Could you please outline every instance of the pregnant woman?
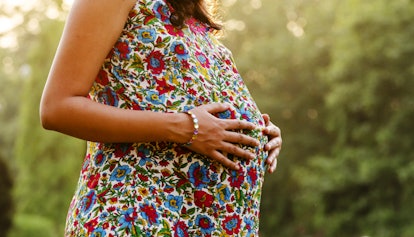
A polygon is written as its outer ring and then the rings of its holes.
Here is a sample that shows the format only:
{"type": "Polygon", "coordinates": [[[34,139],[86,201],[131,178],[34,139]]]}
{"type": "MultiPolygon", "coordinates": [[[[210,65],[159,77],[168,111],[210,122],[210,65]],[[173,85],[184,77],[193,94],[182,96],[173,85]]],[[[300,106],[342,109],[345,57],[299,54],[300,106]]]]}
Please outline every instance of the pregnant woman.
{"type": "Polygon", "coordinates": [[[41,121],[45,128],[87,140],[87,152],[80,173],[80,177],[67,217],[65,236],[258,236],[261,189],[266,169],[271,173],[275,170],[282,141],[279,128],[269,121],[269,116],[261,114],[235,67],[231,54],[215,37],[215,33],[220,29],[207,10],[207,3],[202,0],[75,0],[64,30],[43,94],[41,104],[41,121]]]}

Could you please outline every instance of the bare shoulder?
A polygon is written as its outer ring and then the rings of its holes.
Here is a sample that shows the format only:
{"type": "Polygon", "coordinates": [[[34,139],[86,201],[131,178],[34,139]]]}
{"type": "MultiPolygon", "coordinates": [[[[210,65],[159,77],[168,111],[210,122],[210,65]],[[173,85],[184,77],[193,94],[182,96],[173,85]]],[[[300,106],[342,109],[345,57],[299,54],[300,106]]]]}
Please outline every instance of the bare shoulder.
{"type": "Polygon", "coordinates": [[[86,95],[88,92],[106,56],[120,35],[130,12],[137,0],[75,0],[70,11],[60,43],[50,72],[46,89],[46,97],[51,93],[55,93],[52,97],[55,99],[64,95],[86,95]]]}
{"type": "Polygon", "coordinates": [[[104,21],[105,19],[112,20],[120,18],[125,18],[129,12],[136,2],[138,0],[75,0],[71,12],[72,16],[74,14],[79,17],[85,17],[92,18],[96,17],[104,21]],[[82,13],[87,13],[83,16],[82,13]]]}

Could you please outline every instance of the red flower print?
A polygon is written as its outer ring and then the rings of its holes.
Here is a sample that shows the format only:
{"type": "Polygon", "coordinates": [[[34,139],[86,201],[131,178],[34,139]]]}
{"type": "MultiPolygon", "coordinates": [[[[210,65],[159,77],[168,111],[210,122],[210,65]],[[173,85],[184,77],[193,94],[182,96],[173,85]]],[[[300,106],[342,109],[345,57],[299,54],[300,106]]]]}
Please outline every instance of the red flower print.
{"type": "Polygon", "coordinates": [[[231,204],[226,204],[226,211],[229,213],[233,213],[234,211],[234,206],[231,204]]]}
{"type": "Polygon", "coordinates": [[[244,181],[244,175],[242,170],[237,170],[239,171],[233,170],[231,173],[230,178],[229,176],[228,180],[230,183],[231,187],[240,188],[244,181]]]}
{"type": "Polygon", "coordinates": [[[130,49],[128,44],[129,43],[121,41],[123,42],[117,42],[115,46],[116,50],[119,54],[121,59],[127,59],[128,57],[129,52],[130,54],[131,49],[130,49]]]}
{"type": "Polygon", "coordinates": [[[158,215],[154,204],[150,204],[147,202],[144,204],[140,204],[140,207],[141,213],[145,219],[147,219],[149,225],[157,224],[159,216],[158,215]]]}
{"type": "Polygon", "coordinates": [[[124,183],[120,182],[119,182],[113,186],[114,189],[118,189],[124,186],[124,183]]]}
{"type": "Polygon", "coordinates": [[[163,191],[167,193],[171,193],[175,191],[174,187],[170,186],[168,186],[164,188],[163,191]]]}
{"type": "Polygon", "coordinates": [[[160,166],[165,167],[169,165],[169,162],[166,160],[161,160],[159,163],[160,166]]]}
{"type": "Polygon", "coordinates": [[[99,182],[100,177],[100,173],[98,173],[94,175],[90,175],[92,176],[90,177],[88,182],[87,185],[88,188],[93,189],[96,187],[99,182]]]}
{"type": "Polygon", "coordinates": [[[209,207],[211,207],[212,204],[214,200],[213,201],[213,196],[203,191],[195,191],[194,196],[195,201],[195,205],[202,208],[209,207]]]}
{"type": "MultiPolygon", "coordinates": [[[[187,60],[183,60],[181,61],[182,67],[182,68],[187,69],[191,68],[190,67],[190,65],[187,60]]],[[[183,79],[186,81],[190,81],[193,80],[189,77],[184,77],[183,79]]]]}
{"type": "Polygon", "coordinates": [[[222,222],[222,226],[227,234],[229,235],[233,235],[238,234],[240,230],[241,220],[239,216],[235,214],[231,216],[226,216],[224,221],[222,222]]]}
{"type": "Polygon", "coordinates": [[[180,188],[184,185],[189,184],[189,180],[184,178],[180,178],[176,185],[178,189],[179,188],[180,188]]]}
{"type": "Polygon", "coordinates": [[[104,157],[102,153],[98,153],[95,157],[95,164],[102,164],[103,160],[104,162],[104,157]]]}
{"type": "Polygon", "coordinates": [[[202,53],[198,51],[195,54],[195,55],[197,59],[203,67],[208,68],[210,67],[210,63],[207,57],[202,53]]]}
{"type": "Polygon", "coordinates": [[[151,71],[151,72],[155,74],[159,74],[163,71],[165,67],[165,63],[163,58],[163,54],[161,52],[157,51],[153,51],[148,57],[146,57],[144,61],[147,63],[147,69],[151,71]]]}
{"type": "Polygon", "coordinates": [[[168,15],[167,17],[168,11],[168,9],[166,5],[164,4],[159,3],[161,2],[156,2],[156,4],[154,4],[154,8],[153,10],[155,14],[155,16],[159,18],[163,21],[165,22],[169,17],[168,15]]]}
{"type": "Polygon", "coordinates": [[[132,146],[127,145],[123,143],[118,143],[114,145],[114,153],[117,158],[121,158],[127,155],[133,148],[132,146]]]}
{"type": "Polygon", "coordinates": [[[255,185],[258,177],[257,173],[259,172],[256,170],[257,169],[253,167],[253,168],[248,169],[248,181],[252,184],[250,185],[255,185]]]}
{"type": "Polygon", "coordinates": [[[198,33],[202,33],[206,31],[207,29],[208,28],[193,18],[189,18],[191,19],[187,20],[187,23],[190,27],[191,31],[195,32],[196,34],[198,33]]]}
{"type": "Polygon", "coordinates": [[[87,230],[89,234],[90,233],[94,230],[98,223],[98,217],[95,218],[90,221],[85,223],[84,226],[87,230]]]}
{"type": "Polygon", "coordinates": [[[184,34],[182,30],[181,29],[177,29],[177,28],[170,24],[166,24],[165,27],[167,30],[168,34],[175,36],[182,36],[180,37],[184,36],[184,34]]]}
{"type": "Polygon", "coordinates": [[[166,177],[170,176],[172,172],[168,169],[163,169],[162,171],[161,169],[161,174],[165,177],[166,177]]]}
{"type": "Polygon", "coordinates": [[[175,44],[174,46],[174,50],[173,50],[175,53],[180,55],[187,54],[187,50],[186,52],[184,45],[180,43],[181,44],[175,44]]]}
{"type": "Polygon", "coordinates": [[[109,83],[108,75],[106,71],[102,70],[100,70],[97,77],[96,82],[101,85],[104,86],[108,85],[109,83]]]}
{"type": "Polygon", "coordinates": [[[174,237],[189,237],[188,231],[188,227],[186,225],[183,221],[178,221],[173,227],[174,233],[174,237]]]}
{"type": "Polygon", "coordinates": [[[108,229],[109,227],[109,223],[105,222],[102,227],[104,228],[102,229],[108,229]]]}
{"type": "Polygon", "coordinates": [[[140,180],[145,182],[148,181],[148,177],[142,174],[138,174],[138,176],[140,180]]]}
{"type": "Polygon", "coordinates": [[[156,89],[159,93],[159,95],[161,95],[175,90],[175,87],[167,83],[167,81],[164,77],[162,80],[155,79],[157,83],[157,85],[156,89]]]}
{"type": "Polygon", "coordinates": [[[156,18],[154,15],[150,15],[146,16],[144,20],[144,24],[146,25],[151,21],[156,18]]]}
{"type": "Polygon", "coordinates": [[[188,88],[188,93],[195,96],[197,93],[197,91],[192,88],[190,88],[189,90],[188,88]]]}

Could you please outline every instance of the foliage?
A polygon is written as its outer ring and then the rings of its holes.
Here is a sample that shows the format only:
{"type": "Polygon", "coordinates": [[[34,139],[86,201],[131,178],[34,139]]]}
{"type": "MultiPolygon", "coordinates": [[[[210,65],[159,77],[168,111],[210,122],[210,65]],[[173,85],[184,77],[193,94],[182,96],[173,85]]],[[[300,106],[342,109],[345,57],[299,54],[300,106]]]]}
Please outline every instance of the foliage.
{"type": "Polygon", "coordinates": [[[255,1],[239,1],[230,8],[229,19],[245,20],[246,28],[242,31],[229,33],[226,42],[233,50],[240,69],[262,109],[272,115],[274,121],[282,128],[284,141],[278,172],[272,176],[267,176],[262,205],[262,236],[295,236],[410,236],[414,233],[413,222],[410,218],[413,200],[412,176],[413,138],[413,97],[411,91],[413,87],[412,45],[410,41],[414,33],[411,22],[414,15],[412,2],[403,0],[390,2],[384,1],[367,2],[354,0],[344,1],[280,1],[262,0],[262,8],[252,9],[255,1]]]}
{"type": "Polygon", "coordinates": [[[311,199],[302,198],[304,202],[309,201],[320,203],[317,207],[310,207],[316,213],[313,225],[327,236],[357,236],[361,235],[378,236],[411,236],[414,232],[413,221],[410,217],[412,208],[414,190],[410,183],[413,179],[413,163],[410,158],[414,157],[414,147],[412,118],[414,118],[414,100],[412,93],[414,73],[412,63],[409,59],[414,56],[414,47],[408,43],[414,34],[414,27],[407,23],[414,20],[414,7],[403,0],[390,2],[386,1],[367,2],[361,1],[348,1],[340,6],[333,34],[337,36],[331,48],[332,61],[324,77],[330,91],[325,95],[326,107],[329,113],[326,127],[334,136],[334,145],[330,147],[328,156],[317,155],[308,162],[309,166],[296,170],[295,174],[303,187],[302,196],[310,192],[318,194],[311,199]]]}
{"type": "MultiPolygon", "coordinates": [[[[19,130],[15,138],[14,164],[15,168],[14,177],[16,183],[14,193],[14,197],[16,208],[14,219],[14,227],[9,236],[38,236],[44,237],[61,235],[71,197],[73,192],[82,158],[84,142],[78,141],[60,134],[48,132],[41,128],[39,120],[39,102],[45,80],[62,30],[63,22],[44,14],[41,7],[38,9],[34,9],[26,14],[27,20],[15,29],[18,33],[32,26],[27,24],[35,19],[39,30],[27,31],[19,40],[18,57],[10,56],[14,63],[18,66],[27,68],[27,74],[15,91],[22,91],[19,113],[17,123],[19,130]]],[[[53,5],[43,5],[43,7],[59,7],[52,2],[47,2],[53,5]]]]}
{"type": "Polygon", "coordinates": [[[312,217],[313,213],[302,209],[301,203],[296,200],[301,185],[293,178],[292,174],[296,166],[305,165],[309,157],[318,154],[327,154],[326,148],[332,143],[332,136],[325,128],[325,119],[327,115],[324,106],[323,97],[327,90],[327,86],[322,80],[320,75],[330,62],[329,48],[331,40],[328,31],[333,21],[336,6],[335,1],[300,1],[278,2],[267,0],[262,2],[262,7],[256,10],[245,11],[246,15],[240,14],[240,8],[246,8],[250,1],[238,1],[236,6],[232,6],[229,18],[245,19],[246,29],[239,32],[231,32],[226,39],[226,44],[233,49],[239,69],[262,110],[271,115],[273,121],[282,129],[283,137],[283,149],[276,174],[266,176],[262,202],[261,227],[261,236],[294,236],[301,236],[307,228],[307,224],[312,217]]]}

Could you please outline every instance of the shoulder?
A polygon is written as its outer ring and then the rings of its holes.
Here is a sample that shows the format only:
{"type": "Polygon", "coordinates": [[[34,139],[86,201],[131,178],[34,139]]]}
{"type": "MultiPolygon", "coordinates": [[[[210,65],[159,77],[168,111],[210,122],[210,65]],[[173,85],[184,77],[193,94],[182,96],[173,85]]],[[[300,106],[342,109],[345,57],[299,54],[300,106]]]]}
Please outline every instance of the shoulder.
{"type": "Polygon", "coordinates": [[[98,0],[100,1],[92,0],[75,0],[71,10],[71,14],[77,17],[82,17],[93,18],[95,17],[103,19],[108,19],[120,17],[125,17],[138,1],[139,0],[98,0]]]}

